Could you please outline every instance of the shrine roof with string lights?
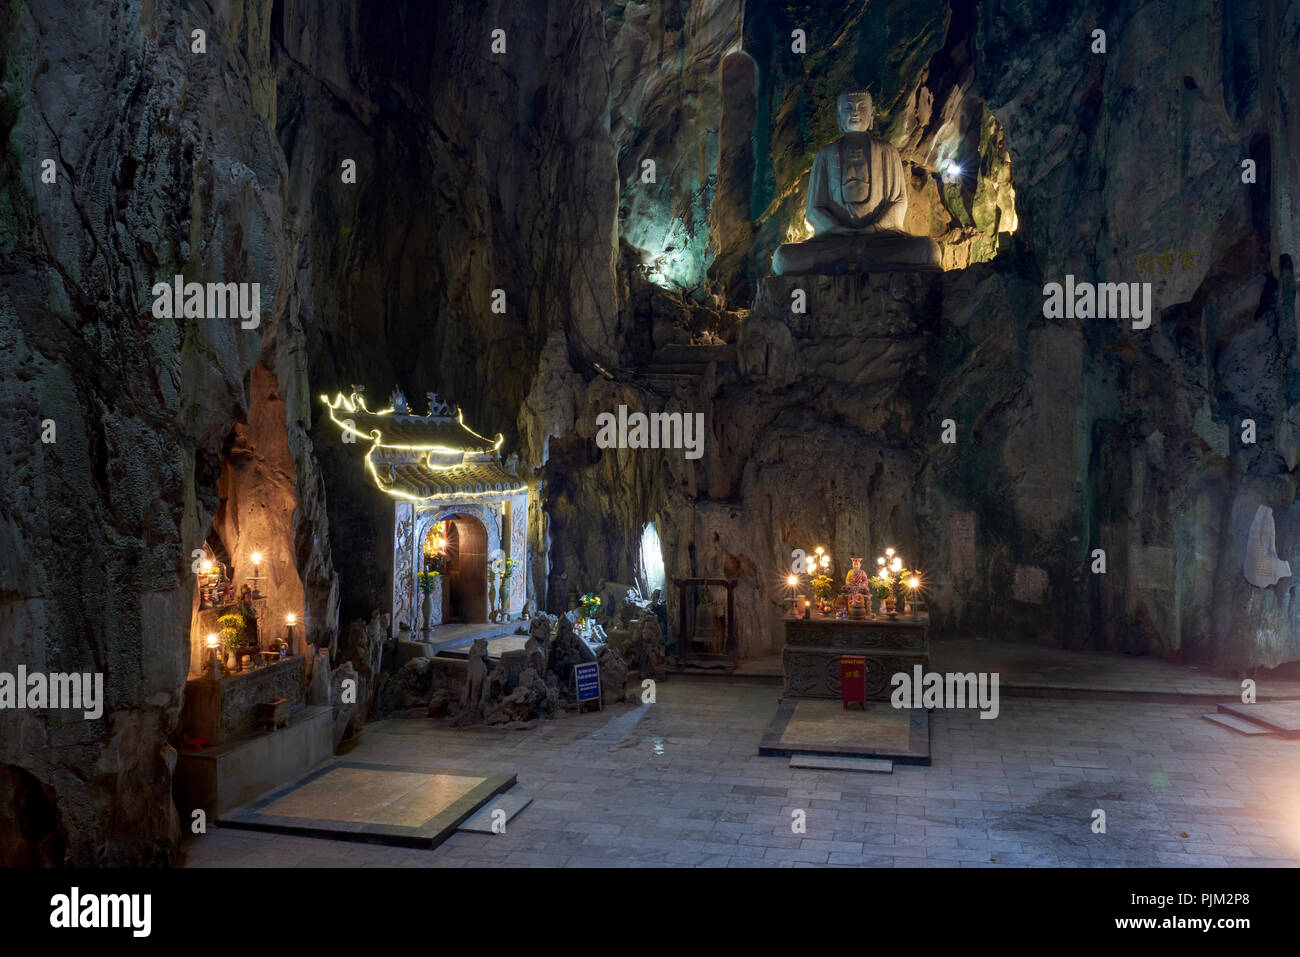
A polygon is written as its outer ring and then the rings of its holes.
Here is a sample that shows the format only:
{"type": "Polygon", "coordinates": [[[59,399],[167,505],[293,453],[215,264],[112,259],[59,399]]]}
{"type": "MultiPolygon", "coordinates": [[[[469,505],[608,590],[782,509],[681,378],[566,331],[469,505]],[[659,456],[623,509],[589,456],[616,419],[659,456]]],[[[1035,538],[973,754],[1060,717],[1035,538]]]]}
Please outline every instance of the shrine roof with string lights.
{"type": "Polygon", "coordinates": [[[346,444],[368,445],[361,464],[368,471],[377,489],[394,500],[391,605],[394,630],[407,626],[412,636],[453,620],[467,622],[499,621],[518,616],[531,592],[529,552],[527,533],[529,509],[536,503],[536,485],[520,474],[517,455],[501,461],[502,435],[489,439],[466,426],[461,411],[429,392],[427,414],[415,413],[399,388],[390,397],[388,407],[374,412],[367,407],[362,386],[354,386],[350,395],[320,396],[346,444]],[[421,598],[419,573],[429,570],[432,555],[452,552],[456,574],[443,576],[437,584],[439,598],[433,611],[426,615],[421,598]],[[497,594],[501,565],[510,558],[521,565],[520,585],[504,595],[497,594]]]}

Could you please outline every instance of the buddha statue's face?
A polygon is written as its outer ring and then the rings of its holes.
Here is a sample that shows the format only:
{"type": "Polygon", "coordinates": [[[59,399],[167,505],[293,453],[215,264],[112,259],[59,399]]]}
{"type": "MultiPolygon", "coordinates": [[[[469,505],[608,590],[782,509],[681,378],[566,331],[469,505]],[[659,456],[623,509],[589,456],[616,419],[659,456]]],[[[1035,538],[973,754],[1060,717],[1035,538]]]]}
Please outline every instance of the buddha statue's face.
{"type": "Polygon", "coordinates": [[[840,95],[838,102],[838,112],[839,126],[843,132],[865,132],[871,129],[873,122],[873,106],[871,96],[864,92],[852,92],[840,95]]]}
{"type": "Polygon", "coordinates": [[[861,568],[862,559],[856,556],[851,558],[852,566],[853,570],[860,570],[861,568]]]}

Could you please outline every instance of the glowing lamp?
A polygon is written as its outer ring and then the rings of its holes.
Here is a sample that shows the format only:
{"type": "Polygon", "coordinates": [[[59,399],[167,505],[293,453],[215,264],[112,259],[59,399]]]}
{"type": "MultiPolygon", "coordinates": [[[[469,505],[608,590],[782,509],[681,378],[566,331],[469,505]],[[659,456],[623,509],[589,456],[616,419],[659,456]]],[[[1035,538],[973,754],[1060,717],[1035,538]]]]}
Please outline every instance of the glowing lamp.
{"type": "Polygon", "coordinates": [[[901,558],[895,557],[890,565],[890,569],[895,572],[901,571],[902,566],[901,558]]]}
{"type": "Polygon", "coordinates": [[[211,669],[210,676],[213,681],[220,679],[218,648],[219,642],[218,637],[214,632],[207,635],[206,642],[211,658],[211,669]]]}
{"type": "Polygon", "coordinates": [[[887,557],[891,557],[895,554],[895,550],[892,548],[887,548],[885,552],[887,557]]]}
{"type": "Polygon", "coordinates": [[[914,576],[908,580],[907,584],[910,589],[914,592],[919,586],[919,579],[914,576]]]}
{"type": "Polygon", "coordinates": [[[251,556],[251,562],[256,566],[261,564],[262,558],[262,554],[259,552],[254,552],[251,556]]]}
{"type": "Polygon", "coordinates": [[[790,587],[794,587],[798,585],[798,578],[795,574],[790,574],[787,579],[787,583],[790,587]]]}
{"type": "Polygon", "coordinates": [[[296,623],[296,615],[293,613],[288,613],[286,616],[286,624],[291,627],[296,623]]]}

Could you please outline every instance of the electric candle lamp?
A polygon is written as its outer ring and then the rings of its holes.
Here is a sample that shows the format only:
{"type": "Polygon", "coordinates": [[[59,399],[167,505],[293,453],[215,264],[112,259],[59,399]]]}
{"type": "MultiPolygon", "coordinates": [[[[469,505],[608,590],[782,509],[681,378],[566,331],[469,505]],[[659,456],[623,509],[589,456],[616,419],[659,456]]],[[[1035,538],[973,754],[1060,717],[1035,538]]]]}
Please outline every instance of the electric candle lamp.
{"type": "Polygon", "coordinates": [[[890,567],[892,571],[896,572],[900,571],[902,567],[902,563],[901,558],[895,557],[891,563],[890,567]]]}
{"type": "Polygon", "coordinates": [[[217,650],[219,643],[218,636],[214,633],[207,634],[206,643],[207,647],[211,656],[211,676],[212,680],[217,680],[220,676],[218,668],[218,661],[217,650]]]}
{"type": "Polygon", "coordinates": [[[885,552],[887,557],[891,557],[895,554],[895,550],[892,548],[887,548],[885,552]]]}

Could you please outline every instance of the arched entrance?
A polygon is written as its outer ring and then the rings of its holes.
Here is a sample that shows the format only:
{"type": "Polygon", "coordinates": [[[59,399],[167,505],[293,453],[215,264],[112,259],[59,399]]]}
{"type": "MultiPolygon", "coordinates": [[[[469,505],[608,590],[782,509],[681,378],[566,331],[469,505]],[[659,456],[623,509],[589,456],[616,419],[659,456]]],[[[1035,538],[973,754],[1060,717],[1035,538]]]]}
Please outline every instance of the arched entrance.
{"type": "Polygon", "coordinates": [[[479,623],[488,621],[487,582],[487,532],[481,522],[468,515],[453,513],[432,524],[428,529],[422,549],[426,569],[433,567],[431,556],[437,554],[439,541],[443,558],[443,622],[479,623]]]}

